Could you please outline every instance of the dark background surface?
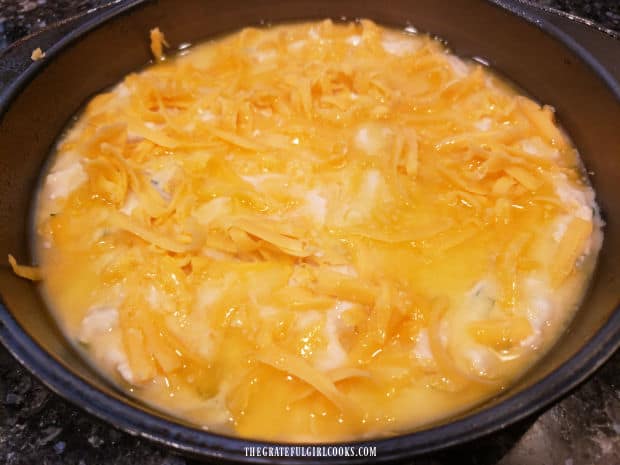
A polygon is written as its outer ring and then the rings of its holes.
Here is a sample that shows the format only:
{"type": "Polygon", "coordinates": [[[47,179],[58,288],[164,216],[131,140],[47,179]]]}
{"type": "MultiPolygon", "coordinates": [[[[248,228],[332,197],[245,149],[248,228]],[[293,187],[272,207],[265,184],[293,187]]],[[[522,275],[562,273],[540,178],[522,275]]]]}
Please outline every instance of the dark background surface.
{"type": "MultiPolygon", "coordinates": [[[[0,347],[0,465],[44,464],[107,465],[189,465],[195,462],[174,455],[165,449],[117,430],[74,407],[45,388],[12,358],[4,348],[0,347]]],[[[429,465],[620,465],[620,354],[616,354],[593,378],[571,395],[541,415],[466,447],[416,462],[429,465]]],[[[114,2],[107,0],[0,0],[0,51],[18,39],[52,24],[114,2]]],[[[535,0],[536,4],[553,8],[594,21],[604,27],[620,32],[620,0],[581,1],[577,0],[535,0]]]]}

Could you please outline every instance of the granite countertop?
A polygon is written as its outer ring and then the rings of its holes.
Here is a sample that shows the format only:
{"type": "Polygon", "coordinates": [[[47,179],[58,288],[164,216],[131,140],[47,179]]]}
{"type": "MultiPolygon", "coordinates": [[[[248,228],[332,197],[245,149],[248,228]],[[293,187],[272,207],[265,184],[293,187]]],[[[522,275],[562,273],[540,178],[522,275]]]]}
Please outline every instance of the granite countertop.
{"type": "MultiPolygon", "coordinates": [[[[0,464],[15,465],[45,464],[106,465],[191,465],[193,461],[175,455],[163,448],[121,432],[78,409],[49,391],[13,359],[4,348],[0,346],[0,464]]],[[[620,353],[617,353],[596,375],[572,394],[538,417],[512,427],[492,437],[457,450],[450,451],[421,462],[430,465],[620,465],[620,353]]],[[[53,23],[110,3],[110,0],[0,0],[0,51],[16,40],[53,23]]],[[[620,32],[620,0],[534,0],[536,4],[557,9],[592,20],[605,27],[620,32]]]]}

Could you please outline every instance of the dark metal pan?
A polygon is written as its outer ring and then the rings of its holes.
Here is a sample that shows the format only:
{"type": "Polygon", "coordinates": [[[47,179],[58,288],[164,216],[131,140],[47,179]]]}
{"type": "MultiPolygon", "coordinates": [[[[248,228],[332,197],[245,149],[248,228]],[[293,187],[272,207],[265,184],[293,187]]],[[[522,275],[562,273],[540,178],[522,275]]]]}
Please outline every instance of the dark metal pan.
{"type": "MultiPolygon", "coordinates": [[[[591,288],[572,324],[552,351],[511,388],[495,398],[459,416],[424,430],[379,441],[355,444],[377,446],[377,456],[372,462],[404,459],[461,444],[502,429],[545,408],[588,378],[620,345],[620,40],[586,25],[516,1],[502,0],[393,0],[387,3],[367,0],[184,0],[135,1],[111,6],[19,42],[0,57],[0,217],[0,258],[15,253],[22,262],[29,259],[29,213],[38,176],[53,144],[69,120],[89,97],[121,79],[124,75],[145,65],[150,59],[146,37],[150,28],[157,26],[164,30],[172,45],[198,41],[248,25],[304,19],[367,17],[389,26],[402,27],[409,24],[442,37],[460,55],[481,57],[540,101],[554,105],[559,118],[580,151],[592,179],[607,224],[601,257],[591,288]],[[47,53],[43,61],[30,62],[30,52],[39,45],[47,53]]],[[[65,340],[44,305],[35,286],[15,277],[5,265],[0,267],[0,338],[14,356],[54,391],[93,414],[129,432],[140,435],[194,456],[249,462],[269,462],[265,457],[245,457],[244,447],[272,445],[208,433],[147,406],[120,392],[88,366],[65,340]]],[[[367,461],[364,457],[327,458],[330,463],[367,461]]],[[[283,464],[313,461],[311,457],[279,458],[283,464]]]]}

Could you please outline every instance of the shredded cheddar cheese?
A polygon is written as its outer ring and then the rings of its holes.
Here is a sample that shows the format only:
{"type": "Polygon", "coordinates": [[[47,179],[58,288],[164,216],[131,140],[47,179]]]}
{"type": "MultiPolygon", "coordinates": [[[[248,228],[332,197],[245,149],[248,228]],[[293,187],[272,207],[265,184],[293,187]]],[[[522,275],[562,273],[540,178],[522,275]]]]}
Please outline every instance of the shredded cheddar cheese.
{"type": "Polygon", "coordinates": [[[45,57],[45,54],[40,47],[38,47],[32,51],[31,56],[31,60],[33,61],[37,61],[45,57]]]}
{"type": "Polygon", "coordinates": [[[15,258],[10,254],[8,256],[8,261],[14,273],[19,276],[23,278],[28,279],[32,281],[38,281],[42,279],[40,269],[36,267],[29,266],[23,265],[18,264],[15,258]]]}
{"type": "Polygon", "coordinates": [[[156,28],[151,31],[151,48],[157,64],[125,78],[117,87],[95,97],[58,145],[56,157],[41,189],[36,223],[41,270],[10,263],[17,274],[32,279],[41,275],[45,294],[70,336],[82,343],[98,365],[141,398],[210,429],[254,439],[310,441],[375,437],[411,430],[457,413],[495,394],[512,382],[560,333],[582,293],[600,246],[601,227],[591,189],[582,178],[576,151],[556,123],[553,109],[523,97],[488,69],[456,57],[430,37],[389,30],[366,20],[348,24],[325,22],[243,30],[163,61],[164,35],[156,28]]]}
{"type": "Polygon", "coordinates": [[[169,46],[165,39],[164,34],[157,27],[150,30],[150,48],[154,58],[158,61],[164,60],[165,58],[163,50],[164,46],[168,47],[169,46]]]}

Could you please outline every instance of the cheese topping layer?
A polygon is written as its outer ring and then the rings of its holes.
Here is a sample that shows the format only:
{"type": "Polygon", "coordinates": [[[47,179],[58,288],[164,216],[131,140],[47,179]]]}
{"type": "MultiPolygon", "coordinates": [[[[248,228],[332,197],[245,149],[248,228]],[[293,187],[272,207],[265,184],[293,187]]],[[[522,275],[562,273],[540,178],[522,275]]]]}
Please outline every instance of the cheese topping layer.
{"type": "Polygon", "coordinates": [[[309,23],[243,31],[184,51],[181,57],[163,60],[163,35],[155,29],[157,64],[129,76],[111,90],[95,97],[58,145],[56,156],[39,194],[37,229],[44,292],[70,336],[85,348],[98,366],[140,398],[209,429],[252,438],[301,441],[338,440],[395,434],[444,419],[503,390],[553,342],[572,315],[594,265],[602,236],[593,191],[583,179],[577,151],[554,121],[554,111],[523,96],[484,67],[451,55],[441,43],[426,36],[388,30],[364,20],[351,24],[309,23]]]}

